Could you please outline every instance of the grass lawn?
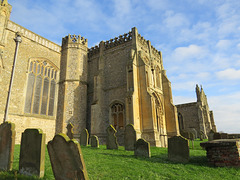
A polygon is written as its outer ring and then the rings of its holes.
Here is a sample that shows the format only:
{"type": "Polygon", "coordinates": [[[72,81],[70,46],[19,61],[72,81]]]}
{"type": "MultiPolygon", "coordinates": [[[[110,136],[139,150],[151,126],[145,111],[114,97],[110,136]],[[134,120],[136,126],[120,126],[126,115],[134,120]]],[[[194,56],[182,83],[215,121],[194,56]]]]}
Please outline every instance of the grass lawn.
{"type": "MultiPolygon", "coordinates": [[[[94,180],[97,179],[107,180],[118,179],[127,179],[138,180],[142,179],[151,180],[173,179],[182,180],[215,180],[226,179],[235,180],[240,179],[240,168],[217,168],[208,166],[206,155],[206,151],[202,149],[199,145],[201,141],[197,140],[194,143],[194,150],[192,149],[192,145],[190,141],[190,160],[188,164],[174,163],[168,160],[167,155],[167,148],[163,148],[151,147],[151,158],[143,158],[135,157],[133,151],[125,151],[123,146],[118,149],[120,150],[107,150],[105,145],[100,146],[100,149],[94,149],[90,147],[82,147],[83,156],[86,165],[89,178],[94,180]]],[[[0,179],[38,179],[36,178],[17,175],[20,145],[16,145],[15,149],[13,171],[11,172],[0,172],[0,179]]],[[[54,179],[47,151],[46,149],[45,176],[43,179],[51,180],[49,179],[54,179]]]]}

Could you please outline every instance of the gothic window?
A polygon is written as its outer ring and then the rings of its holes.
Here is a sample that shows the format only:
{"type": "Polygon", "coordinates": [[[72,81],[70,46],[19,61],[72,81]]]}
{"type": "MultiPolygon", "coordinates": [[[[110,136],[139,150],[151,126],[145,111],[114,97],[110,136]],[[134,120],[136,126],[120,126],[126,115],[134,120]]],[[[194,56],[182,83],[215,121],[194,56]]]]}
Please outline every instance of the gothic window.
{"type": "Polygon", "coordinates": [[[182,130],[184,129],[183,117],[181,113],[178,113],[178,117],[179,129],[182,130]]]}
{"type": "Polygon", "coordinates": [[[53,116],[56,86],[57,69],[45,61],[34,60],[30,62],[28,73],[28,80],[25,103],[25,107],[24,109],[25,113],[34,114],[53,116]]]}
{"type": "Polygon", "coordinates": [[[124,109],[123,105],[119,103],[116,103],[112,105],[111,108],[111,114],[113,121],[113,125],[115,129],[123,129],[124,127],[124,109]]]}

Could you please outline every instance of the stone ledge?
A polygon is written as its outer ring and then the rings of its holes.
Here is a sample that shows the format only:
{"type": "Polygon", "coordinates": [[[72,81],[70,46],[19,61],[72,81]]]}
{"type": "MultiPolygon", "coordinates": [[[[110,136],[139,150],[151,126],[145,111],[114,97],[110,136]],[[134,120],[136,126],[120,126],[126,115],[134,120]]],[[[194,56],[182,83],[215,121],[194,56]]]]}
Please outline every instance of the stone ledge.
{"type": "Polygon", "coordinates": [[[200,143],[200,146],[206,149],[206,148],[213,147],[217,147],[232,146],[236,146],[237,143],[240,142],[240,139],[218,139],[220,140],[215,140],[202,143],[200,143]]]}

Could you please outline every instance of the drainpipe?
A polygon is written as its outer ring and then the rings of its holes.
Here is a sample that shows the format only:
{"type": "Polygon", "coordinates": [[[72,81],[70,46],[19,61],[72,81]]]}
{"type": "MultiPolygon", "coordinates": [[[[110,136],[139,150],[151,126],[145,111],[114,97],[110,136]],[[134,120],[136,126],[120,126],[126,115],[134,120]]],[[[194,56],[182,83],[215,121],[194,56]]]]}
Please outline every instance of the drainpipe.
{"type": "Polygon", "coordinates": [[[7,121],[8,117],[8,113],[10,100],[12,87],[14,77],[15,69],[17,58],[18,51],[19,47],[19,43],[23,42],[22,41],[21,36],[19,32],[16,33],[16,38],[13,40],[16,42],[16,46],[15,51],[13,63],[11,76],[9,88],[7,100],[5,111],[3,122],[3,123],[7,121]]]}

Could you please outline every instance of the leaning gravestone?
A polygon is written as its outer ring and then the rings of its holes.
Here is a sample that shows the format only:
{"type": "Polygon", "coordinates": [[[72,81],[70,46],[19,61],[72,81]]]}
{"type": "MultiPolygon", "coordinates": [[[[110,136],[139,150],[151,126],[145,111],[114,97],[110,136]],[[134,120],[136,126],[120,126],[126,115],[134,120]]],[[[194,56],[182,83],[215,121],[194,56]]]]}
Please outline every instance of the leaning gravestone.
{"type": "Polygon", "coordinates": [[[46,136],[42,131],[41,129],[26,129],[22,134],[21,145],[20,150],[19,169],[19,173],[22,174],[30,176],[35,176],[40,177],[40,178],[44,176],[44,172],[45,154],[45,142],[46,136]]]}
{"type": "Polygon", "coordinates": [[[174,136],[170,138],[168,138],[168,159],[172,161],[177,162],[185,163],[189,161],[189,143],[187,139],[181,136],[174,136]]]}
{"type": "Polygon", "coordinates": [[[124,135],[124,142],[125,150],[132,151],[134,150],[134,145],[136,141],[136,132],[133,125],[132,124],[128,124],[125,128],[124,135]]]}
{"type": "Polygon", "coordinates": [[[145,140],[141,138],[142,139],[138,139],[135,144],[134,147],[134,155],[137,156],[150,158],[151,157],[150,148],[150,143],[145,140]]]}
{"type": "Polygon", "coordinates": [[[15,142],[15,123],[5,122],[0,125],[0,171],[7,171],[12,170],[13,158],[15,142]]]}
{"type": "Polygon", "coordinates": [[[107,134],[106,143],[107,149],[118,149],[118,145],[116,135],[115,135],[117,131],[115,129],[111,124],[107,129],[106,132],[107,130],[107,134]]]}
{"type": "Polygon", "coordinates": [[[55,136],[52,141],[49,141],[47,146],[54,175],[56,180],[71,180],[69,179],[83,180],[88,179],[87,171],[85,165],[83,158],[82,151],[81,153],[81,148],[77,140],[74,139],[70,140],[68,136],[62,133],[56,135],[55,136]]]}
{"type": "Polygon", "coordinates": [[[87,146],[88,146],[89,134],[87,129],[83,129],[83,130],[80,135],[80,145],[87,146]]]}
{"type": "Polygon", "coordinates": [[[73,127],[72,123],[69,123],[67,126],[67,136],[71,139],[73,139],[73,127]]]}
{"type": "Polygon", "coordinates": [[[91,147],[98,148],[99,148],[99,141],[97,136],[96,135],[92,135],[90,139],[91,147]]]}

